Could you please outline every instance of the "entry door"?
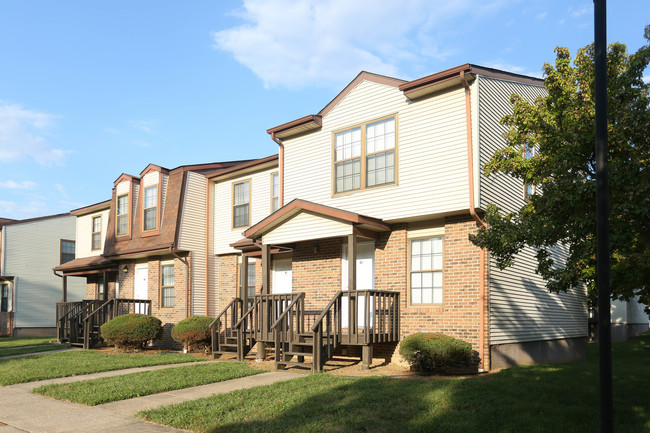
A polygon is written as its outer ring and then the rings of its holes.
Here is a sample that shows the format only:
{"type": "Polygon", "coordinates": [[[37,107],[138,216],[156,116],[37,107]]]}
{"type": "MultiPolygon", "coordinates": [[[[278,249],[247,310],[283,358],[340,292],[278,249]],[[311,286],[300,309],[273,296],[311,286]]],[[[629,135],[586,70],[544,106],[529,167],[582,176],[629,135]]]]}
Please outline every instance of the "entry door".
{"type": "Polygon", "coordinates": [[[291,259],[273,260],[273,270],[272,293],[275,294],[287,294],[292,292],[292,263],[291,259]]]}
{"type": "MultiPolygon", "coordinates": [[[[363,242],[357,244],[356,275],[356,282],[357,290],[374,290],[374,242],[363,242]]],[[[348,250],[347,245],[343,245],[342,258],[342,291],[348,291],[348,250]]],[[[365,325],[365,296],[357,296],[357,324],[361,327],[365,325]]],[[[349,298],[345,295],[342,300],[342,327],[348,328],[348,312],[349,298]]],[[[372,326],[373,318],[372,310],[369,318],[371,321],[370,326],[372,326]]],[[[372,306],[372,298],[370,302],[372,306]]]]}
{"type": "MultiPolygon", "coordinates": [[[[134,299],[139,299],[144,300],[148,299],[148,266],[136,266],[135,271],[134,294],[134,299]]],[[[134,312],[138,314],[148,314],[147,306],[143,304],[136,304],[134,312]]]]}

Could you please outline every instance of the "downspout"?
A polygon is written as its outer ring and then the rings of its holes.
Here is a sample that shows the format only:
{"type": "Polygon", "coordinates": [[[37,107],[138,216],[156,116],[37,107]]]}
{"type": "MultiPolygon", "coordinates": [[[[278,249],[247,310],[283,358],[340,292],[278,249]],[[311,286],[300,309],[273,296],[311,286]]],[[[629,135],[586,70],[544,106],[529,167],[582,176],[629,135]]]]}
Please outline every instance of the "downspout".
{"type": "Polygon", "coordinates": [[[176,258],[186,265],[186,279],[185,277],[186,282],[185,286],[187,300],[186,301],[186,317],[190,317],[190,309],[191,295],[190,291],[189,282],[191,277],[190,272],[190,268],[189,263],[187,259],[180,256],[173,250],[174,244],[173,242],[169,248],[170,253],[176,258]]]}
{"type": "MultiPolygon", "coordinates": [[[[474,168],[473,151],[470,89],[464,71],[461,71],[459,78],[465,90],[466,122],[467,132],[468,173],[469,191],[469,213],[479,226],[484,227],[488,227],[476,212],[475,205],[474,182],[474,168]]],[[[480,270],[479,289],[480,307],[479,318],[480,322],[479,343],[480,350],[482,351],[481,363],[484,370],[486,366],[484,365],[485,351],[484,346],[485,342],[485,284],[486,250],[482,248],[480,256],[480,270]]]]}
{"type": "Polygon", "coordinates": [[[279,169],[280,177],[279,200],[279,207],[282,207],[284,204],[284,146],[282,141],[275,136],[275,132],[271,132],[271,139],[279,145],[279,169]]]}

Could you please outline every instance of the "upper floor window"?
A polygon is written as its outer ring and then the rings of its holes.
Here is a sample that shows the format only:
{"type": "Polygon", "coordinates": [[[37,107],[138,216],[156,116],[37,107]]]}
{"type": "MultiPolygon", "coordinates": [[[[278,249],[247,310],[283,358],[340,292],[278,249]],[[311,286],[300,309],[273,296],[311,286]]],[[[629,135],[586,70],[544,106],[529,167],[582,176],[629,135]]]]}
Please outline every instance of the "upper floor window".
{"type": "Polygon", "coordinates": [[[75,241],[67,240],[62,239],[60,246],[60,263],[62,264],[70,261],[75,259],[75,241]]]}
{"type": "Polygon", "coordinates": [[[129,216],[128,207],[128,194],[124,194],[117,197],[117,236],[128,235],[128,220],[129,216]]]}
{"type": "Polygon", "coordinates": [[[101,216],[92,217],[92,226],[91,247],[92,250],[97,250],[101,248],[101,216]]]}
{"type": "Polygon", "coordinates": [[[153,230],[157,229],[157,219],[158,197],[158,185],[150,186],[144,189],[144,231],[153,230]]]}
{"type": "Polygon", "coordinates": [[[425,304],[442,303],[443,299],[443,237],[434,237],[430,238],[411,240],[410,287],[410,304],[425,304]]]}
{"type": "Polygon", "coordinates": [[[271,176],[271,212],[275,212],[279,207],[279,173],[272,173],[271,176]]]}
{"type": "Polygon", "coordinates": [[[232,217],[232,228],[247,227],[250,223],[250,180],[245,181],[233,184],[232,217]]]}
{"type": "Polygon", "coordinates": [[[389,117],[334,133],[334,192],[337,193],[368,188],[376,186],[395,183],[396,171],[395,157],[396,139],[395,116],[389,117]]]}

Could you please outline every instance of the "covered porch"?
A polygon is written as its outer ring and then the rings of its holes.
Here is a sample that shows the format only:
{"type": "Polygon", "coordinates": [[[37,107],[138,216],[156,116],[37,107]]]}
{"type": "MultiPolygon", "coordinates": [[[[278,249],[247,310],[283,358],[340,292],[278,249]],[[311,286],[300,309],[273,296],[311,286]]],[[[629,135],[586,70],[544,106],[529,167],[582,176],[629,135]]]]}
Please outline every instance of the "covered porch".
{"type": "Polygon", "coordinates": [[[238,294],[219,315],[213,325],[213,354],[236,353],[240,359],[257,344],[258,358],[264,355],[266,345],[273,345],[275,364],[278,369],[291,364],[310,368],[314,371],[321,371],[323,365],[342,346],[357,346],[361,348],[362,368],[368,368],[372,360],[374,344],[399,342],[399,292],[375,289],[374,260],[375,244],[382,234],[390,233],[390,227],[381,220],[300,200],[294,200],[245,232],[246,238],[232,245],[242,251],[242,281],[247,281],[248,263],[252,257],[262,261],[262,288],[252,296],[242,288],[238,294]]]}

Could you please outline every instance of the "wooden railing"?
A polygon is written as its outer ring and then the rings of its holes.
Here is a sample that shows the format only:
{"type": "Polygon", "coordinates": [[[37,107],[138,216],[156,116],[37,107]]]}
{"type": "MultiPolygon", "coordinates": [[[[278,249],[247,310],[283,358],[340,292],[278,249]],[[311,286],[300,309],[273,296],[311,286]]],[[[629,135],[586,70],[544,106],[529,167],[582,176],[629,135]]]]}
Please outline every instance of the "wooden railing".
{"type": "Polygon", "coordinates": [[[399,341],[399,292],[372,290],[361,290],[357,291],[342,291],[342,306],[347,305],[347,314],[341,312],[344,323],[347,315],[347,323],[342,324],[343,328],[347,328],[347,332],[343,334],[342,344],[362,344],[366,345],[374,343],[394,341],[399,341]]]}
{"type": "Polygon", "coordinates": [[[269,294],[255,295],[256,308],[253,314],[252,330],[257,340],[269,342],[275,341],[272,326],[283,313],[291,302],[300,295],[305,296],[301,293],[290,293],[288,294],[269,294]]]}
{"type": "Polygon", "coordinates": [[[101,335],[101,326],[115,317],[126,314],[138,313],[151,315],[151,300],[133,299],[110,299],[96,308],[83,319],[83,334],[84,332],[83,345],[84,349],[89,349],[94,342],[100,341],[101,335]],[[96,328],[96,335],[92,338],[92,333],[96,328]]]}
{"type": "Polygon", "coordinates": [[[322,367],[326,360],[331,358],[335,350],[341,342],[342,338],[342,321],[341,317],[342,307],[342,299],[343,291],[338,291],[325,308],[315,320],[314,324],[310,328],[313,333],[313,339],[314,343],[313,350],[313,369],[316,373],[322,371],[322,367]]]}
{"type": "Polygon", "coordinates": [[[255,344],[257,324],[256,317],[258,316],[254,313],[259,310],[260,300],[258,299],[254,299],[250,308],[244,313],[234,326],[234,330],[236,331],[237,339],[237,360],[243,361],[246,354],[250,351],[251,347],[255,344]]]}
{"type": "Polygon", "coordinates": [[[304,308],[305,293],[297,293],[289,304],[284,309],[278,317],[272,324],[270,329],[273,335],[274,347],[274,351],[276,366],[278,362],[284,360],[284,353],[290,342],[296,341],[301,334],[304,334],[304,325],[305,321],[304,308]]]}
{"type": "Polygon", "coordinates": [[[220,329],[223,328],[223,333],[224,343],[226,338],[233,336],[236,323],[238,322],[242,315],[243,303],[240,298],[234,298],[226,306],[215,319],[211,322],[209,326],[212,336],[212,352],[213,354],[221,350],[221,333],[220,329]]]}
{"type": "Polygon", "coordinates": [[[102,300],[83,300],[76,302],[60,302],[56,304],[57,339],[61,342],[66,340],[70,342],[76,342],[79,335],[79,330],[83,323],[83,319],[98,306],[101,304],[102,300]]]}

